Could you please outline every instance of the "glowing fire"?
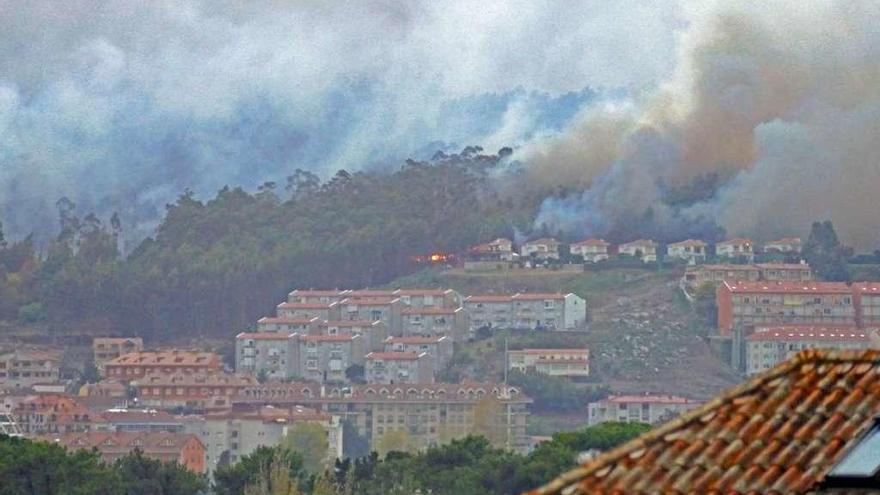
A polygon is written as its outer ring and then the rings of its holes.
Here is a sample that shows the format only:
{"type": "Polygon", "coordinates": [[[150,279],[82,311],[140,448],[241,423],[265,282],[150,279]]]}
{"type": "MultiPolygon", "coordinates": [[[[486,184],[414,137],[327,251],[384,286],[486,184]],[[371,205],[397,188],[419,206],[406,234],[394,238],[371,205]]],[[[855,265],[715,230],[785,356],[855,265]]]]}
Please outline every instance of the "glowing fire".
{"type": "Polygon", "coordinates": [[[450,262],[454,260],[454,254],[450,253],[435,252],[430,254],[424,255],[413,256],[413,260],[418,263],[441,263],[450,262]]]}

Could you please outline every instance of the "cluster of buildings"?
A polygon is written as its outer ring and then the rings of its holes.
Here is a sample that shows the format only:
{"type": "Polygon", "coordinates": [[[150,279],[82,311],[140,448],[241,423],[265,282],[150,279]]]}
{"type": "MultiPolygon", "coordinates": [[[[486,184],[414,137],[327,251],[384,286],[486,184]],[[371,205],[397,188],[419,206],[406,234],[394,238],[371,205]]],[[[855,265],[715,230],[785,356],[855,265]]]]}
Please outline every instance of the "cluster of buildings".
{"type": "MultiPolygon", "coordinates": [[[[491,268],[493,263],[519,261],[526,263],[537,261],[560,260],[564,257],[589,263],[601,262],[617,256],[639,259],[646,263],[656,262],[660,253],[660,244],[648,239],[640,239],[615,246],[603,239],[591,238],[569,244],[564,244],[553,238],[545,238],[524,242],[516,248],[510,239],[499,238],[492,241],[471,247],[466,267],[477,268],[491,268]]],[[[758,252],[790,256],[800,254],[803,245],[799,238],[785,238],[765,243],[760,250],[752,239],[744,238],[734,238],[711,245],[699,239],[689,239],[666,245],[665,258],[682,260],[692,264],[702,263],[712,256],[737,260],[752,261],[758,252]]]]}
{"type": "Polygon", "coordinates": [[[718,333],[717,338],[729,343],[733,367],[752,374],[765,370],[786,359],[799,350],[810,348],[865,349],[878,345],[875,340],[880,327],[880,283],[870,282],[849,284],[838,282],[763,280],[725,280],[717,286],[716,294],[718,333]]]}

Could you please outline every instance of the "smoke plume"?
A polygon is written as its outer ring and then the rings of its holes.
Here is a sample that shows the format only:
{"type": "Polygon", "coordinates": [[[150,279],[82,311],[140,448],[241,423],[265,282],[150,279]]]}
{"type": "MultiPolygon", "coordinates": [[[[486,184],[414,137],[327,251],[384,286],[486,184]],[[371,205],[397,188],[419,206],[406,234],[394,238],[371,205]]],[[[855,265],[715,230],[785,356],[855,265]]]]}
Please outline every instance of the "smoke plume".
{"type": "Polygon", "coordinates": [[[544,201],[536,223],[576,235],[613,235],[632,222],[661,226],[660,237],[713,236],[702,231],[716,222],[730,234],[763,238],[791,234],[804,234],[813,220],[832,219],[846,242],[872,249],[880,245],[880,219],[876,205],[880,184],[880,34],[874,24],[880,17],[880,3],[802,1],[798,2],[763,2],[735,7],[722,5],[685,9],[689,24],[680,34],[675,71],[656,89],[634,97],[630,109],[611,108],[585,113],[562,134],[526,145],[519,157],[532,165],[532,180],[546,184],[584,183],[583,192],[562,198],[552,197],[544,201]],[[724,178],[708,191],[700,191],[684,204],[672,193],[709,176],[724,178]]]}

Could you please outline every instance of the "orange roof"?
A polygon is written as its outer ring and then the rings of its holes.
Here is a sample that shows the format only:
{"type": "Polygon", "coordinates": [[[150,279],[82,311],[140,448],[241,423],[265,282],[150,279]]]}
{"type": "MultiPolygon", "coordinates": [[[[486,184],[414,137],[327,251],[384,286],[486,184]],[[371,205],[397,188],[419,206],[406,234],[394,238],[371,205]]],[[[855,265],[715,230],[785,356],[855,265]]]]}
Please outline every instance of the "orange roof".
{"type": "Polygon", "coordinates": [[[210,352],[188,351],[176,351],[148,352],[137,352],[129,353],[114,359],[105,364],[105,366],[117,366],[121,365],[130,366],[157,365],[166,366],[200,366],[219,367],[220,363],[220,359],[219,355],[210,352]]]}
{"type": "Polygon", "coordinates": [[[593,246],[606,247],[611,245],[603,239],[587,239],[571,244],[571,246],[593,246]]]}
{"type": "Polygon", "coordinates": [[[703,240],[688,239],[680,242],[669,244],[670,247],[685,247],[692,246],[690,247],[697,246],[708,246],[703,240]]]}
{"type": "Polygon", "coordinates": [[[639,239],[627,243],[621,244],[618,248],[635,247],[654,247],[657,245],[654,241],[646,239],[639,239]]]}
{"type": "Polygon", "coordinates": [[[366,355],[365,359],[372,360],[405,360],[409,361],[416,360],[425,355],[425,353],[407,352],[395,352],[372,352],[366,355]]]}
{"type": "Polygon", "coordinates": [[[808,350],[662,426],[591,460],[530,493],[534,495],[605,493],[804,493],[816,491],[823,479],[880,413],[880,351],[849,351],[808,350]]]}
{"type": "Polygon", "coordinates": [[[805,281],[799,282],[745,281],[724,281],[722,286],[727,288],[730,292],[737,293],[786,293],[809,294],[847,294],[852,292],[852,289],[843,282],[825,282],[805,281]]]}
{"type": "Polygon", "coordinates": [[[298,303],[282,302],[275,307],[278,309],[290,309],[294,310],[299,309],[328,309],[332,307],[338,303],[334,302],[323,303],[319,302],[303,303],[298,303]]]}
{"type": "Polygon", "coordinates": [[[419,336],[414,336],[396,337],[392,336],[387,338],[385,341],[391,344],[409,344],[413,345],[426,344],[436,344],[447,338],[444,336],[435,337],[419,336]]]}
{"type": "Polygon", "coordinates": [[[880,294],[880,282],[863,282],[861,283],[855,283],[852,287],[854,291],[864,294],[868,293],[873,294],[880,294]]]}
{"type": "Polygon", "coordinates": [[[717,245],[734,245],[745,244],[750,245],[755,243],[751,239],[745,238],[735,238],[723,241],[717,243],[717,245]]]}
{"type": "Polygon", "coordinates": [[[236,340],[244,340],[248,339],[257,340],[287,340],[295,336],[297,333],[275,332],[242,332],[236,335],[236,340]]]}
{"type": "Polygon", "coordinates": [[[479,303],[502,302],[512,302],[512,295],[472,295],[467,297],[463,300],[466,302],[479,303]]]}

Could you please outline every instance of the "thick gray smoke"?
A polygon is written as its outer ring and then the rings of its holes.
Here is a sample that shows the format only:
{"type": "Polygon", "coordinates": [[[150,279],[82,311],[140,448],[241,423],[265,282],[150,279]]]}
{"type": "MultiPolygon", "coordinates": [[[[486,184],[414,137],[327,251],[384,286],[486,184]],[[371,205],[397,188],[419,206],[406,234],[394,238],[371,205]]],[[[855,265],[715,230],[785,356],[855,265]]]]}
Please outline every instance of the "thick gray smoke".
{"type": "Polygon", "coordinates": [[[0,0],[0,221],[16,235],[55,227],[55,202],[64,195],[79,205],[79,212],[95,211],[105,217],[119,209],[128,229],[147,226],[161,216],[164,205],[188,187],[204,197],[227,184],[253,188],[267,180],[281,181],[298,166],[324,174],[397,161],[419,152],[479,143],[490,150],[558,132],[597,96],[590,88],[645,88],[671,70],[678,11],[663,1],[494,2],[478,7],[472,1],[431,1],[287,2],[92,0],[0,0]]]}
{"type": "Polygon", "coordinates": [[[832,219],[845,242],[873,250],[880,245],[880,218],[876,201],[880,190],[880,60],[880,3],[859,1],[824,2],[803,0],[796,2],[755,2],[743,7],[719,5],[685,9],[689,25],[680,37],[676,70],[665,84],[632,100],[632,105],[587,112],[563,134],[530,144],[521,151],[520,159],[532,164],[533,180],[549,185],[579,182],[585,188],[579,195],[546,199],[536,222],[576,235],[606,235],[620,226],[648,216],[666,228],[666,233],[699,234],[706,219],[716,221],[731,234],[764,238],[787,234],[804,234],[813,220],[832,219]],[[669,202],[669,190],[712,172],[729,179],[706,198],[696,197],[688,207],[669,202]]]}

